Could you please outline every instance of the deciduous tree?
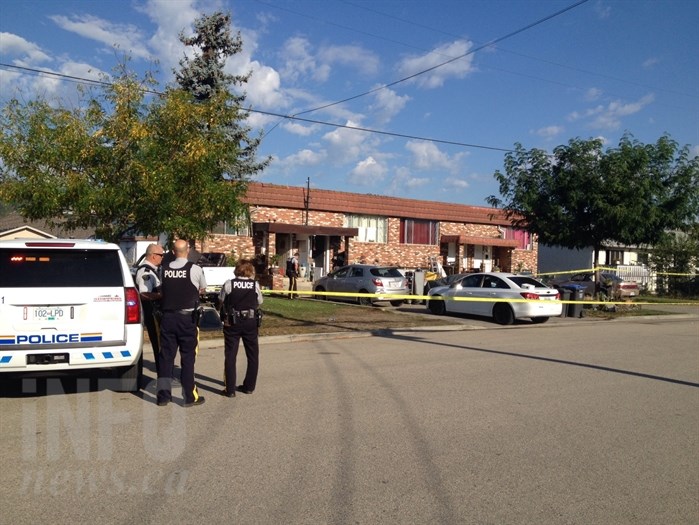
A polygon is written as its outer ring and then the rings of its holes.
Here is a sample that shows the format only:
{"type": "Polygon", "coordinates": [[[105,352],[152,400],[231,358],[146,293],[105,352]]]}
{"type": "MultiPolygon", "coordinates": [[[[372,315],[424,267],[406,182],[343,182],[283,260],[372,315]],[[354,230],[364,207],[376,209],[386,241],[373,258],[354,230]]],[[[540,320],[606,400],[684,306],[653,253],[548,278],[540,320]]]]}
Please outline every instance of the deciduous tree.
{"type": "MultiPolygon", "coordinates": [[[[4,107],[0,116],[0,199],[12,204],[23,216],[62,224],[64,229],[94,228],[99,237],[117,242],[124,234],[156,235],[162,233],[185,238],[202,238],[221,221],[236,222],[246,209],[240,200],[246,189],[246,181],[265,166],[268,160],[256,161],[256,152],[261,139],[250,136],[250,128],[240,123],[247,115],[240,105],[245,97],[229,92],[227,82],[245,82],[247,77],[220,77],[206,97],[198,97],[191,91],[172,85],[162,95],[152,91],[153,82],[149,75],[139,80],[129,69],[126,60],[98,95],[86,91],[80,106],[69,109],[40,98],[25,104],[14,99],[4,107]]],[[[220,52],[208,52],[217,60],[239,50],[237,46],[224,45],[220,52]]]]}
{"type": "Polygon", "coordinates": [[[574,139],[556,148],[551,155],[539,149],[526,150],[519,144],[505,158],[505,172],[496,171],[501,198],[490,196],[487,201],[494,206],[503,208],[516,225],[538,235],[539,241],[545,244],[575,249],[595,248],[595,262],[599,257],[599,251],[605,242],[615,242],[627,245],[652,245],[659,242],[667,231],[684,228],[696,221],[699,214],[699,157],[690,158],[688,146],[681,148],[666,135],[653,144],[644,145],[626,134],[617,147],[604,151],[601,139],[582,140],[574,139]]]}

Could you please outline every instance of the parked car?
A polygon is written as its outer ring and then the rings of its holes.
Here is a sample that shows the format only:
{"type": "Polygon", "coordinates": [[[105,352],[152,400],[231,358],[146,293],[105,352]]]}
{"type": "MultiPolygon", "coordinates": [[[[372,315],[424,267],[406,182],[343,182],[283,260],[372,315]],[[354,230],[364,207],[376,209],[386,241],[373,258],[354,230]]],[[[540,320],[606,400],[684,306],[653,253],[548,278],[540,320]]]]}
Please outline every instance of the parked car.
{"type": "Polygon", "coordinates": [[[535,323],[543,323],[553,316],[560,316],[562,312],[559,291],[549,287],[531,277],[503,272],[486,272],[469,274],[447,286],[437,287],[429,290],[427,308],[434,314],[458,313],[491,317],[499,324],[506,325],[512,324],[515,319],[528,318],[535,323]]]}
{"type": "Polygon", "coordinates": [[[352,264],[340,268],[317,280],[314,285],[314,292],[329,292],[350,294],[345,296],[323,295],[318,296],[321,298],[353,301],[363,305],[370,305],[374,302],[383,301],[389,301],[394,306],[399,306],[403,303],[403,299],[391,299],[391,296],[400,296],[410,294],[407,278],[395,267],[388,267],[360,264],[352,264]],[[355,296],[356,293],[369,294],[379,294],[378,297],[355,296]]]}
{"type": "Polygon", "coordinates": [[[119,390],[137,391],[142,377],[143,361],[143,334],[141,305],[138,292],[122,252],[116,244],[97,241],[56,239],[0,240],[0,288],[3,292],[0,307],[0,327],[2,351],[0,374],[57,376],[101,369],[117,379],[116,386],[119,390]]]}
{"type": "Polygon", "coordinates": [[[595,272],[584,272],[573,275],[569,278],[552,279],[550,285],[560,289],[570,285],[581,285],[585,287],[584,294],[594,296],[597,291],[603,292],[608,296],[616,298],[628,298],[638,296],[641,291],[637,283],[633,281],[626,281],[615,274],[607,272],[600,272],[600,282],[598,288],[595,278],[595,272]]]}
{"type": "Polygon", "coordinates": [[[471,274],[469,273],[458,273],[425,282],[425,286],[424,293],[426,294],[433,288],[441,286],[448,286],[455,282],[464,278],[466,276],[471,274]]]}

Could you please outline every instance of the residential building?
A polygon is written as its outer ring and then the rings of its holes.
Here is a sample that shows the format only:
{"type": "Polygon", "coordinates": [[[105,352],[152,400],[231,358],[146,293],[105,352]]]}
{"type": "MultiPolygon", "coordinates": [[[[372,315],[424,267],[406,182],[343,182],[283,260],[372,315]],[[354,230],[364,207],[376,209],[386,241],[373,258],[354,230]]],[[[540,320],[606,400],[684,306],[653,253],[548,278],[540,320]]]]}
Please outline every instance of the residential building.
{"type": "MultiPolygon", "coordinates": [[[[232,253],[235,258],[252,257],[258,262],[258,272],[263,271],[278,258],[283,261],[295,251],[299,252],[302,277],[315,279],[331,270],[337,264],[359,262],[393,265],[409,269],[428,269],[438,261],[448,273],[483,270],[522,271],[537,271],[537,237],[514,227],[501,209],[448,203],[252,182],[244,199],[249,208],[249,216],[243,217],[235,227],[223,223],[205,242],[200,251],[232,253]]],[[[269,283],[274,288],[281,286],[281,282],[269,283]]]]}

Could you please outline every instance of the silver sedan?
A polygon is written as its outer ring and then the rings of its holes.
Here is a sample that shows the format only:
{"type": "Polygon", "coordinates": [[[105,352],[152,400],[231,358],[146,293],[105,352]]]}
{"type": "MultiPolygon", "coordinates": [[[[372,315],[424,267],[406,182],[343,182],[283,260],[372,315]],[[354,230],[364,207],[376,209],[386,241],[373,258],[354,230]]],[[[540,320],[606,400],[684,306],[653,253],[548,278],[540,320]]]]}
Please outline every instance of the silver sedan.
{"type": "Polygon", "coordinates": [[[553,316],[561,316],[562,307],[558,290],[549,287],[529,276],[495,272],[469,274],[449,285],[433,288],[428,293],[427,308],[433,313],[441,315],[448,313],[456,313],[492,317],[495,322],[504,325],[512,324],[515,319],[528,318],[535,323],[543,323],[553,316]]]}

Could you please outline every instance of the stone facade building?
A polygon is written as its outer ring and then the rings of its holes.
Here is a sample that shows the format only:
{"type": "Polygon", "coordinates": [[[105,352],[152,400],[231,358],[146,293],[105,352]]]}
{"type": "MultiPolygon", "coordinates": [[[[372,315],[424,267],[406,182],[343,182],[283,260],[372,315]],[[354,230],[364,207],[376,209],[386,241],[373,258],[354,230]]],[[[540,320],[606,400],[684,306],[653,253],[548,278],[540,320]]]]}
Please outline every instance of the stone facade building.
{"type": "Polygon", "coordinates": [[[280,288],[285,259],[298,250],[302,278],[316,278],[332,270],[334,266],[345,263],[362,262],[392,265],[408,269],[433,269],[438,262],[448,273],[483,270],[520,271],[537,271],[537,239],[527,232],[515,229],[502,211],[492,208],[363,194],[252,182],[243,201],[248,205],[249,216],[242,218],[236,226],[223,224],[203,242],[199,249],[203,252],[222,252],[233,258],[253,258],[258,264],[258,274],[267,273],[274,276],[268,284],[273,288],[280,288]],[[266,270],[279,264],[280,270],[266,270]]]}

